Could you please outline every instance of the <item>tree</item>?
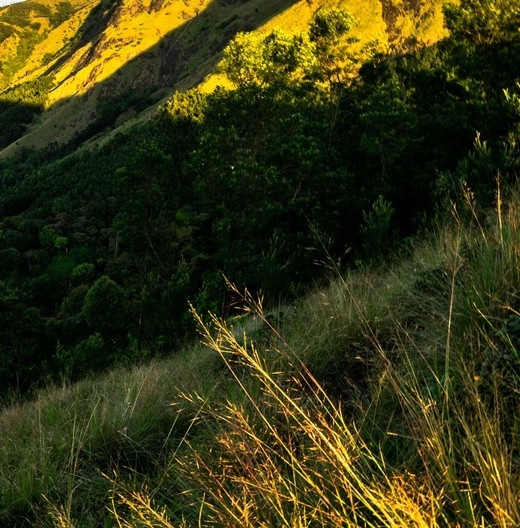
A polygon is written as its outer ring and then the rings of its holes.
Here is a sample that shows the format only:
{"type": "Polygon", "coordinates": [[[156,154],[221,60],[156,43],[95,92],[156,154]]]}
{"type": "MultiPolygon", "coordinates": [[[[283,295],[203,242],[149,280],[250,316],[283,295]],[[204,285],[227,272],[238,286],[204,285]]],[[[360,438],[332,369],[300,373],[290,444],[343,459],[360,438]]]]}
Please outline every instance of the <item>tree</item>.
{"type": "Polygon", "coordinates": [[[45,374],[49,373],[46,369],[46,361],[50,358],[49,347],[49,340],[46,331],[45,323],[40,310],[31,305],[31,298],[29,293],[5,281],[0,281],[0,395],[4,395],[6,391],[11,390],[18,392],[23,392],[30,389],[32,385],[42,381],[45,374]]]}
{"type": "Polygon", "coordinates": [[[124,292],[120,286],[107,276],[103,276],[96,280],[86,295],[82,311],[86,321],[93,330],[104,336],[112,338],[118,337],[125,333],[127,324],[126,311],[126,301],[124,292]]]}
{"type": "Polygon", "coordinates": [[[315,54],[321,70],[321,74],[328,83],[340,82],[343,80],[345,72],[350,69],[350,57],[344,48],[340,45],[343,38],[352,28],[354,21],[352,16],[347,11],[335,8],[328,10],[319,10],[315,15],[310,25],[309,32],[310,41],[315,44],[315,54]]]}
{"type": "Polygon", "coordinates": [[[319,10],[315,15],[310,25],[309,32],[310,40],[321,46],[328,46],[332,43],[337,43],[340,38],[351,29],[354,21],[353,17],[345,10],[335,8],[328,10],[319,10]]]}
{"type": "Polygon", "coordinates": [[[302,34],[294,35],[288,35],[277,29],[264,37],[251,33],[239,33],[228,45],[224,51],[224,59],[221,65],[220,69],[236,87],[255,86],[265,88],[272,86],[280,86],[300,82],[308,77],[314,69],[316,64],[314,50],[307,36],[302,34]]]}
{"type": "Polygon", "coordinates": [[[444,7],[445,24],[455,38],[468,40],[480,44],[491,44],[495,42],[518,39],[520,27],[520,5],[518,0],[461,0],[460,5],[448,4],[444,7]]]}

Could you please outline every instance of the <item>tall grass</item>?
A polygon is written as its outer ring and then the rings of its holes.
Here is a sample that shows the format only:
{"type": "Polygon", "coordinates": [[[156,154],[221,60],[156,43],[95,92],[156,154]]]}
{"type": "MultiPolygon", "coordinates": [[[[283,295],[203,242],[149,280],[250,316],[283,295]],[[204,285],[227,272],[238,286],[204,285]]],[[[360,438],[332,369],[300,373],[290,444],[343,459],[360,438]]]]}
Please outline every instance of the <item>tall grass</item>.
{"type": "Polygon", "coordinates": [[[453,220],[416,246],[414,254],[382,270],[367,269],[336,276],[329,286],[274,314],[265,314],[260,301],[239,292],[246,316],[226,321],[196,314],[202,343],[170,359],[130,370],[118,370],[100,378],[41,392],[36,400],[4,409],[0,414],[0,524],[54,527],[82,526],[159,527],[217,526],[221,527],[394,526],[520,526],[520,200],[515,192],[493,212],[481,213],[466,192],[466,212],[454,210],[453,220]]]}
{"type": "Polygon", "coordinates": [[[199,347],[194,347],[173,358],[130,369],[117,369],[103,376],[70,385],[66,384],[41,391],[35,400],[10,406],[0,411],[0,526],[101,526],[107,516],[106,504],[110,495],[111,483],[105,476],[117,471],[119,476],[152,473],[168,456],[170,450],[189,429],[189,425],[170,404],[181,386],[204,393],[210,392],[218,381],[219,374],[207,352],[199,347]]]}
{"type": "MultiPolygon", "coordinates": [[[[516,328],[507,330],[508,317],[518,317],[520,284],[518,262],[520,206],[514,199],[485,219],[471,211],[479,221],[475,228],[459,221],[439,232],[436,239],[418,248],[413,259],[370,283],[363,273],[338,279],[328,291],[317,294],[305,309],[294,312],[302,323],[287,322],[287,336],[274,329],[258,303],[246,295],[243,302],[274,334],[270,347],[259,347],[215,317],[209,325],[196,315],[205,345],[216,352],[228,369],[238,389],[232,397],[207,400],[190,393],[183,396],[190,406],[200,405],[197,420],[207,436],[195,439],[177,454],[175,471],[183,476],[193,510],[179,518],[166,509],[160,512],[160,521],[146,520],[159,511],[138,491],[115,486],[120,502],[128,507],[139,503],[143,526],[177,526],[175,519],[190,526],[298,527],[309,526],[513,526],[520,525],[519,435],[520,413],[520,361],[516,328]],[[320,354],[337,366],[353,365],[358,354],[372,354],[357,391],[334,389],[332,396],[320,379],[320,354]],[[351,363],[338,360],[341,355],[350,357],[351,363]]],[[[112,510],[123,526],[132,526],[132,517],[123,520],[116,501],[112,510]]],[[[337,377],[349,385],[349,374],[337,371],[337,377]]]]}

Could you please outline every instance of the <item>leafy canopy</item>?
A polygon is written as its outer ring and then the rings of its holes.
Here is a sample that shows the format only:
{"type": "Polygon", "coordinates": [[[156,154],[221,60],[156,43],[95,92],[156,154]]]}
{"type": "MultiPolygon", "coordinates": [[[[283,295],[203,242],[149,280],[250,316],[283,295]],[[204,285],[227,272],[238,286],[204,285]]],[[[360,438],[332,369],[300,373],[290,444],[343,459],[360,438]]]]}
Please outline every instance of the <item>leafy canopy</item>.
{"type": "Polygon", "coordinates": [[[340,64],[341,46],[339,46],[341,39],[352,27],[353,19],[349,13],[341,9],[319,10],[312,20],[307,34],[288,35],[281,31],[276,30],[266,35],[259,35],[251,33],[239,33],[228,45],[224,51],[224,58],[220,71],[226,75],[236,87],[253,86],[264,88],[286,86],[320,78],[330,79],[338,74],[338,64],[340,64]]]}
{"type": "Polygon", "coordinates": [[[220,69],[235,86],[253,86],[266,87],[300,81],[309,76],[315,67],[316,61],[313,46],[306,35],[287,35],[277,29],[266,36],[261,36],[251,33],[239,33],[230,43],[224,51],[224,60],[220,69]]]}
{"type": "Polygon", "coordinates": [[[491,44],[495,42],[512,40],[519,37],[520,31],[520,3],[516,0],[462,0],[459,5],[447,4],[444,8],[445,23],[453,37],[462,40],[466,39],[479,44],[491,44]]]}

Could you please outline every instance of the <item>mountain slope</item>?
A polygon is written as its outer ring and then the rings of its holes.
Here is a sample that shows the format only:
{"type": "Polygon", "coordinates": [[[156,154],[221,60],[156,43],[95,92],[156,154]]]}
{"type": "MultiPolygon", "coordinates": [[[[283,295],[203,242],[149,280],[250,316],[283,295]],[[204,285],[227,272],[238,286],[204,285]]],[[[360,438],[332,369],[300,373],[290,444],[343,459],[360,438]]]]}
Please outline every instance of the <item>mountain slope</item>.
{"type": "MultiPolygon", "coordinates": [[[[359,0],[355,2],[303,1],[288,0],[280,1],[250,0],[246,2],[214,0],[121,0],[114,2],[103,0],[80,0],[59,3],[56,8],[49,0],[37,2],[31,0],[0,10],[0,22],[12,32],[0,45],[4,90],[0,100],[6,99],[13,88],[27,85],[39,79],[47,79],[52,88],[45,93],[44,111],[21,135],[15,145],[3,144],[5,156],[22,147],[42,147],[53,141],[67,142],[101,118],[102,123],[93,129],[98,132],[107,126],[116,127],[162,101],[177,89],[189,88],[199,83],[212,72],[226,43],[239,31],[282,29],[291,32],[304,31],[315,10],[335,4],[340,4],[350,10],[356,19],[356,24],[350,36],[359,41],[355,46],[359,48],[371,43],[380,49],[409,47],[418,43],[431,43],[443,36],[441,2],[417,2],[389,0],[359,0]]],[[[209,88],[215,84],[214,80],[207,83],[209,88]]]]}

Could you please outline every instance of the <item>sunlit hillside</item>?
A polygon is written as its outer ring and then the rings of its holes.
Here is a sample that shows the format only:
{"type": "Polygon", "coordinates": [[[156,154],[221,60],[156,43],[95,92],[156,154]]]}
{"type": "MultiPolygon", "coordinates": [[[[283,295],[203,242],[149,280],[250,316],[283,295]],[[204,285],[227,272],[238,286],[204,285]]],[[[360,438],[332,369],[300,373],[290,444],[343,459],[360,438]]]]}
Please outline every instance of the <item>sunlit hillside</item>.
{"type": "Polygon", "coordinates": [[[440,1],[421,3],[369,0],[343,1],[339,2],[303,0],[228,2],[205,0],[121,0],[117,2],[94,0],[77,0],[56,4],[48,0],[28,1],[0,10],[0,21],[8,36],[0,45],[4,90],[4,94],[15,87],[47,78],[51,87],[45,97],[45,110],[13,145],[4,145],[4,157],[23,147],[41,147],[53,141],[67,142],[98,120],[103,113],[103,105],[139,95],[140,105],[128,104],[110,125],[111,129],[146,117],[148,111],[176,90],[193,87],[206,78],[205,88],[210,90],[221,81],[212,74],[226,43],[239,31],[269,31],[277,28],[289,32],[305,31],[312,16],[319,9],[337,5],[348,9],[357,21],[349,37],[353,50],[366,55],[376,50],[407,49],[436,41],[444,35],[440,1]]]}

